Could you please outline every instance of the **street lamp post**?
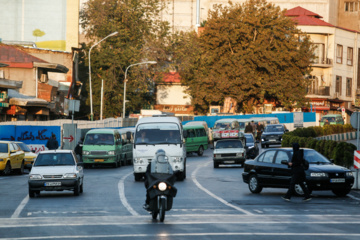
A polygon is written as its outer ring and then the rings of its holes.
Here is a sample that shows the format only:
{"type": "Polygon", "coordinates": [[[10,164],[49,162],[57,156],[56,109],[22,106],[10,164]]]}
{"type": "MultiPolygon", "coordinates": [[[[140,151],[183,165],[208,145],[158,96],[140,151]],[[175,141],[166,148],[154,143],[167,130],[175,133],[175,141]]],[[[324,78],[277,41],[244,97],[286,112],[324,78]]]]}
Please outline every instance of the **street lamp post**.
{"type": "Polygon", "coordinates": [[[93,120],[93,115],[94,117],[93,110],[92,95],[92,91],[91,74],[91,52],[92,48],[99,44],[101,42],[109,37],[113,36],[119,33],[117,31],[110,34],[93,45],[91,47],[89,50],[89,79],[90,95],[90,106],[91,112],[90,117],[92,122],[93,120]]]}
{"type": "Polygon", "coordinates": [[[157,62],[155,61],[146,61],[148,62],[143,62],[129,65],[126,69],[125,73],[124,84],[123,105],[123,119],[125,119],[125,108],[126,104],[125,106],[126,100],[126,88],[127,76],[127,72],[129,68],[136,65],[149,64],[157,64],[157,62]]]}

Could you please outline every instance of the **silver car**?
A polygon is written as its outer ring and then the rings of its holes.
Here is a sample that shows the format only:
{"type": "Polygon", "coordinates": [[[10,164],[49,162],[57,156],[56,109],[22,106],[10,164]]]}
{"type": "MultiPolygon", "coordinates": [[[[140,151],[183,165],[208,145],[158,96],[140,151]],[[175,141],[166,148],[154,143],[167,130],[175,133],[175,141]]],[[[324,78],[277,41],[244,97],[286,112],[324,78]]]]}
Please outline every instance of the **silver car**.
{"type": "Polygon", "coordinates": [[[213,155],[213,160],[214,168],[218,168],[220,163],[221,164],[241,164],[242,167],[244,163],[246,158],[246,151],[243,145],[243,142],[239,139],[227,139],[225,140],[219,140],[215,143],[213,155]]]}
{"type": "Polygon", "coordinates": [[[77,158],[72,150],[50,150],[46,151],[43,151],[39,153],[32,166],[29,175],[28,183],[29,191],[29,197],[32,198],[41,191],[59,191],[68,190],[73,191],[75,196],[77,196],[83,192],[83,182],[84,176],[82,163],[79,163],[77,158]]]}

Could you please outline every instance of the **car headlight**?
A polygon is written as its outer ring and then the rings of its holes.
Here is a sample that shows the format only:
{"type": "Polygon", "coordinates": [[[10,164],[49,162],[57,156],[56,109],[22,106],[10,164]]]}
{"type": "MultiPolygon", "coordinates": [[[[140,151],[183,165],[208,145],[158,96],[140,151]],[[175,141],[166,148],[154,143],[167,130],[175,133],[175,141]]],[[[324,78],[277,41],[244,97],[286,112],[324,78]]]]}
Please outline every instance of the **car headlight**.
{"type": "Polygon", "coordinates": [[[91,152],[87,151],[84,150],[82,154],[85,155],[89,155],[90,153],[91,152]]]}
{"type": "Polygon", "coordinates": [[[29,174],[29,179],[32,180],[37,180],[42,179],[41,175],[37,174],[31,174],[30,176],[29,174]]]}
{"type": "Polygon", "coordinates": [[[141,158],[134,158],[134,163],[137,164],[143,164],[144,162],[145,161],[141,158]]]}
{"type": "Polygon", "coordinates": [[[158,189],[161,191],[165,191],[167,188],[167,184],[164,182],[160,182],[158,185],[158,189]]]}
{"type": "Polygon", "coordinates": [[[73,179],[77,177],[78,176],[74,173],[66,173],[65,175],[64,173],[64,178],[73,179]]]}
{"type": "Polygon", "coordinates": [[[108,151],[108,155],[115,155],[115,151],[108,151]]]}
{"type": "Polygon", "coordinates": [[[327,173],[319,172],[314,172],[310,173],[310,176],[313,177],[328,177],[328,174],[327,173]]]}
{"type": "Polygon", "coordinates": [[[254,146],[248,146],[248,149],[250,149],[254,148],[254,146]]]}
{"type": "Polygon", "coordinates": [[[182,157],[174,157],[173,160],[173,162],[181,162],[182,161],[182,157]]]}
{"type": "Polygon", "coordinates": [[[244,153],[242,152],[235,154],[238,156],[244,156],[244,153]]]}
{"type": "Polygon", "coordinates": [[[353,177],[353,175],[354,177],[353,172],[346,172],[346,177],[353,177]]]}

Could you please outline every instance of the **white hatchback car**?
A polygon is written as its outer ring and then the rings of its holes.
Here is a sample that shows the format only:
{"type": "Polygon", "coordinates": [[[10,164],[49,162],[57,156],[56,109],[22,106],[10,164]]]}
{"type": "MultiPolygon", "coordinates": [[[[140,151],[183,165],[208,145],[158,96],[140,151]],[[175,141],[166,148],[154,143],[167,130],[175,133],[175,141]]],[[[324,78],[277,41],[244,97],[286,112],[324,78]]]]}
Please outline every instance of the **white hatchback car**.
{"type": "Polygon", "coordinates": [[[72,150],[49,150],[40,152],[35,160],[33,165],[29,174],[28,187],[29,185],[29,197],[32,198],[41,191],[58,191],[69,190],[74,191],[74,195],[77,196],[83,192],[83,181],[84,177],[83,168],[83,164],[78,162],[78,160],[72,150]]]}

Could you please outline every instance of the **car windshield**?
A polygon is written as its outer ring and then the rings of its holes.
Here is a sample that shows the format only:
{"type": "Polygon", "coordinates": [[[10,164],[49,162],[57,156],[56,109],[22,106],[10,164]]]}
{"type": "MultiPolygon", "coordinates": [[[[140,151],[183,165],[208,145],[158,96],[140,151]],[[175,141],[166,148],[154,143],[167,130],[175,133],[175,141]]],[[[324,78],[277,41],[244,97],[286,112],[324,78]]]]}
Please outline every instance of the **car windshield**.
{"type": "Polygon", "coordinates": [[[20,148],[25,152],[31,152],[30,148],[25,144],[23,143],[17,143],[20,148]]]}
{"type": "Polygon", "coordinates": [[[215,149],[219,149],[232,148],[243,148],[242,142],[240,141],[220,141],[216,143],[216,145],[215,149]]]}
{"type": "Polygon", "coordinates": [[[304,149],[304,159],[308,161],[309,163],[314,164],[331,164],[331,163],[326,157],[314,150],[310,149],[304,149]]]}
{"type": "Polygon", "coordinates": [[[284,132],[284,130],[283,126],[279,125],[273,125],[275,126],[270,125],[266,127],[264,131],[267,132],[284,132]]]}
{"type": "Polygon", "coordinates": [[[228,122],[220,122],[216,123],[213,129],[231,129],[231,124],[228,122]]]}
{"type": "Polygon", "coordinates": [[[138,126],[136,130],[135,139],[135,144],[145,144],[143,145],[151,144],[155,145],[156,144],[181,144],[181,139],[180,130],[178,125],[174,123],[145,123],[138,126]]]}
{"type": "Polygon", "coordinates": [[[75,161],[71,153],[45,153],[43,154],[39,154],[35,161],[34,166],[58,166],[71,165],[75,165],[75,161]]]}
{"type": "Polygon", "coordinates": [[[84,143],[84,145],[114,145],[114,135],[112,134],[94,133],[89,133],[88,135],[87,133],[84,143]]]}
{"type": "Polygon", "coordinates": [[[0,143],[0,153],[8,153],[8,144],[4,143],[0,143]]]}
{"type": "Polygon", "coordinates": [[[335,117],[323,117],[321,120],[321,122],[325,122],[326,121],[331,122],[335,122],[335,117]]]}

